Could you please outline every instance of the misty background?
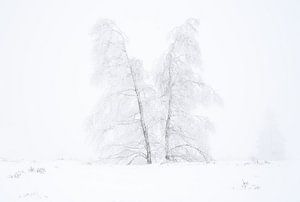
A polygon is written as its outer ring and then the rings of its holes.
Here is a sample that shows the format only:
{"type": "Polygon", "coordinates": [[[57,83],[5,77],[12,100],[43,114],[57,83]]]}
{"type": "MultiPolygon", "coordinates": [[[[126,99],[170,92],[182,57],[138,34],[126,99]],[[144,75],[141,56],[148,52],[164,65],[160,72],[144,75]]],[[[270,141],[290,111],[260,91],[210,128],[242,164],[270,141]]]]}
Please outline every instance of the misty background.
{"type": "Polygon", "coordinates": [[[300,124],[296,123],[300,112],[299,79],[299,68],[300,62],[298,55],[300,50],[299,1],[284,1],[258,0],[252,1],[216,0],[210,1],[196,0],[174,1],[170,0],[162,1],[115,0],[105,1],[88,0],[77,1],[0,0],[0,157],[16,159],[46,159],[67,158],[84,159],[98,157],[94,147],[89,141],[85,123],[97,100],[99,94],[91,82],[91,74],[93,69],[91,29],[99,18],[113,19],[128,38],[128,51],[130,55],[142,59],[146,69],[150,72],[156,67],[160,56],[166,50],[168,34],[174,26],[181,25],[188,17],[200,18],[200,33],[199,38],[202,55],[203,78],[220,94],[224,103],[222,107],[210,107],[205,112],[215,124],[215,132],[210,139],[212,154],[215,159],[244,159],[256,155],[259,136],[268,127],[275,124],[285,143],[286,157],[297,158],[300,152],[299,141],[300,124]],[[273,124],[265,124],[271,113],[273,124]]]}

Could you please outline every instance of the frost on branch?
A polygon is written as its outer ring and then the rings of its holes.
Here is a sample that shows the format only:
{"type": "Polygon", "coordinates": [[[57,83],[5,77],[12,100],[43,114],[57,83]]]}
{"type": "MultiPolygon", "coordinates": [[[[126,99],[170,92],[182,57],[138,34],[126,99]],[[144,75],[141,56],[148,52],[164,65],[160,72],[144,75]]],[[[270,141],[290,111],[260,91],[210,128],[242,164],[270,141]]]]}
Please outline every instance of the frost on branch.
{"type": "Polygon", "coordinates": [[[195,19],[189,19],[182,25],[174,29],[171,33],[171,42],[164,58],[161,72],[158,76],[158,82],[164,108],[163,111],[164,117],[163,126],[165,141],[165,156],[166,160],[171,160],[176,161],[180,160],[189,161],[209,161],[208,137],[207,135],[212,126],[207,117],[192,112],[199,104],[206,105],[215,102],[220,102],[220,99],[213,89],[201,80],[200,55],[200,48],[197,39],[199,21],[195,19]]]}
{"type": "Polygon", "coordinates": [[[143,81],[143,66],[140,60],[129,58],[126,48],[126,41],[124,35],[112,21],[108,20],[101,20],[95,27],[93,32],[94,42],[94,55],[96,63],[93,78],[96,83],[101,86],[103,91],[99,102],[94,112],[90,118],[90,127],[93,132],[96,141],[102,158],[113,160],[120,162],[131,163],[136,160],[140,162],[142,158],[148,163],[152,163],[149,135],[147,121],[147,114],[149,110],[145,109],[145,104],[148,96],[152,93],[153,89],[143,81]]]}

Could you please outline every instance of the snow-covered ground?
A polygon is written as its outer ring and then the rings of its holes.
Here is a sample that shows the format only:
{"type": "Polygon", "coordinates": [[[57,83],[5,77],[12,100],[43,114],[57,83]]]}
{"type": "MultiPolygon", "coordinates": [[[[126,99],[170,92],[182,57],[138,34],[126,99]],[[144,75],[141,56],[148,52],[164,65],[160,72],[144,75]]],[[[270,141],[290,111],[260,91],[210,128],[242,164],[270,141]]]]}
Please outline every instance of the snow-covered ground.
{"type": "Polygon", "coordinates": [[[221,202],[251,201],[274,202],[295,202],[300,201],[300,176],[298,173],[300,170],[300,162],[273,162],[267,163],[239,162],[225,162],[189,164],[137,165],[124,166],[118,165],[103,165],[93,162],[87,162],[63,160],[44,162],[21,161],[15,162],[2,160],[0,163],[0,202],[28,201],[33,202],[39,201],[52,202],[154,202],[158,201],[165,202],[212,202],[216,201],[221,202]]]}

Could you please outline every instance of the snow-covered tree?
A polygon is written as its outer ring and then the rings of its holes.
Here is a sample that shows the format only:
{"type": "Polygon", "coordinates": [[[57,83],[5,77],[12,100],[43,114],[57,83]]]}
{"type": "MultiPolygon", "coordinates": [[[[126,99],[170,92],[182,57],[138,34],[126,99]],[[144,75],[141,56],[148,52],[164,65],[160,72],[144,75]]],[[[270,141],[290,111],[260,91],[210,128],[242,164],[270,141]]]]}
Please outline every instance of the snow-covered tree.
{"type": "Polygon", "coordinates": [[[273,113],[269,112],[267,112],[267,114],[258,138],[257,143],[257,158],[260,160],[283,160],[285,156],[284,140],[280,131],[275,117],[273,113]]]}
{"type": "Polygon", "coordinates": [[[147,103],[147,97],[153,89],[145,83],[143,77],[143,69],[142,62],[136,59],[130,58],[127,53],[125,36],[116,25],[115,23],[109,20],[101,20],[95,26],[92,34],[94,41],[94,55],[96,63],[93,77],[97,84],[101,85],[102,95],[95,111],[90,118],[90,125],[101,152],[101,157],[103,157],[120,161],[125,161],[129,164],[135,160],[143,158],[150,164],[152,162],[151,151],[147,121],[147,112],[150,111],[144,108],[147,103]]]}
{"type": "Polygon", "coordinates": [[[200,104],[205,105],[218,100],[219,98],[211,87],[204,83],[201,78],[200,57],[200,50],[198,40],[197,42],[198,26],[199,22],[195,19],[189,19],[182,25],[174,29],[171,33],[171,42],[167,51],[163,58],[162,70],[158,75],[159,89],[161,93],[163,110],[163,126],[165,159],[176,161],[180,160],[189,161],[194,161],[209,160],[209,152],[207,135],[212,125],[206,116],[200,116],[195,111],[200,104]]]}

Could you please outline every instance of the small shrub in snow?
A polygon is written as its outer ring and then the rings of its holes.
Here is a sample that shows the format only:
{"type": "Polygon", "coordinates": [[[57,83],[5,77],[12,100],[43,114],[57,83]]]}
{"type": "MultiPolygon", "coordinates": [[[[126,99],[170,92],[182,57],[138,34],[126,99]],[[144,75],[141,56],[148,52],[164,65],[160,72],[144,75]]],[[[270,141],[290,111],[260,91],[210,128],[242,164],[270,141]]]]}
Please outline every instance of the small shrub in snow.
{"type": "Polygon", "coordinates": [[[24,171],[18,171],[12,175],[9,176],[9,178],[11,178],[15,179],[20,178],[23,173],[24,175],[24,171]]]}
{"type": "Polygon", "coordinates": [[[44,174],[46,172],[45,168],[38,168],[36,171],[37,173],[44,174]]]}
{"type": "Polygon", "coordinates": [[[242,186],[241,184],[242,189],[257,189],[255,190],[260,189],[260,187],[256,185],[252,184],[251,184],[247,181],[242,180],[242,186]]]}
{"type": "Polygon", "coordinates": [[[28,170],[28,172],[34,172],[36,170],[32,167],[31,166],[28,170]]]}

